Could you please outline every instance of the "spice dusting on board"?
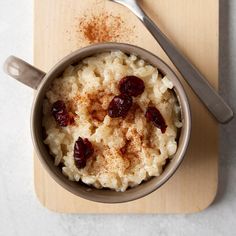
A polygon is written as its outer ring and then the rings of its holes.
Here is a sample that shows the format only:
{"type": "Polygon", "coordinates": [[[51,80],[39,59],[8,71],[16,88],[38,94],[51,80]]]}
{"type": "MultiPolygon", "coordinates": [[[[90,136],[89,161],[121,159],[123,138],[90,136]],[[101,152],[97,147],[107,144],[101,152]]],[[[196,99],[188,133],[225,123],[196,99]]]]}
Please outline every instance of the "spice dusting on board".
{"type": "Polygon", "coordinates": [[[111,13],[104,12],[97,14],[85,15],[79,18],[78,19],[77,29],[76,30],[79,35],[80,40],[84,41],[90,44],[94,43],[109,42],[127,42],[131,41],[134,36],[134,30],[135,26],[128,26],[124,19],[119,15],[114,15],[111,13]]]}

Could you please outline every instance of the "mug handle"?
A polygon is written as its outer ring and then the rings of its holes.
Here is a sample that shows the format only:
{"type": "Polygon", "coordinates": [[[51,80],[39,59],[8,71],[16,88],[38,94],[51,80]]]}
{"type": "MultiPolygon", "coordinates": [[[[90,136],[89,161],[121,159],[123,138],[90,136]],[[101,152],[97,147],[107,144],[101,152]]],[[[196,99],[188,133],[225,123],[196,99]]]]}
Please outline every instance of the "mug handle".
{"type": "Polygon", "coordinates": [[[4,71],[10,76],[28,86],[34,89],[37,89],[42,80],[42,79],[46,74],[46,73],[34,67],[21,59],[14,56],[9,56],[6,60],[3,67],[4,71]]]}

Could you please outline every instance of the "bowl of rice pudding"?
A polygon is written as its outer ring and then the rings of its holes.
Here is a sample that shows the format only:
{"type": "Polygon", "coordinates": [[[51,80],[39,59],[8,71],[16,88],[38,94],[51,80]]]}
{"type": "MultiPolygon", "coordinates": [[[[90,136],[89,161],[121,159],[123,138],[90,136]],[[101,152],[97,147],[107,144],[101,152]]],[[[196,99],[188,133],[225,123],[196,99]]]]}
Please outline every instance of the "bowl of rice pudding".
{"type": "Polygon", "coordinates": [[[141,48],[132,45],[116,43],[104,43],[88,46],[72,53],[60,61],[46,74],[14,57],[10,58],[6,64],[10,73],[11,63],[20,64],[19,68],[26,67],[28,73],[37,79],[23,82],[37,89],[32,110],[31,122],[32,138],[36,152],[43,165],[56,182],[72,193],[89,200],[106,203],[117,203],[130,201],[143,197],[159,188],[174,174],[183,159],[189,141],[191,126],[191,122],[189,104],[183,88],[178,78],[168,65],[155,55],[141,48]]]}

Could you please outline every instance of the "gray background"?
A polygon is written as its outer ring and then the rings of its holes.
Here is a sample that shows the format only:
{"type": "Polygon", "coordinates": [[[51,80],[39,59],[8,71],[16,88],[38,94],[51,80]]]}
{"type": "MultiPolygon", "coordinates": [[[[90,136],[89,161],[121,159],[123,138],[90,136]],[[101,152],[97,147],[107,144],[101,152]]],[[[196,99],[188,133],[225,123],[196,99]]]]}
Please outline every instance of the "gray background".
{"type": "MultiPolygon", "coordinates": [[[[115,216],[107,215],[70,215],[53,213],[42,207],[36,198],[33,185],[33,174],[32,147],[29,126],[30,109],[33,97],[32,90],[9,79],[0,69],[0,172],[0,236],[21,235],[45,235],[56,236],[66,235],[148,235],[236,235],[236,229],[236,188],[236,122],[235,118],[230,124],[221,127],[221,133],[219,183],[218,193],[215,202],[205,211],[197,214],[187,215],[119,215],[115,216]]],[[[0,0],[0,66],[8,55],[14,54],[32,63],[33,0],[0,0]]],[[[220,45],[220,92],[236,111],[236,26],[236,0],[221,0],[220,45]]]]}

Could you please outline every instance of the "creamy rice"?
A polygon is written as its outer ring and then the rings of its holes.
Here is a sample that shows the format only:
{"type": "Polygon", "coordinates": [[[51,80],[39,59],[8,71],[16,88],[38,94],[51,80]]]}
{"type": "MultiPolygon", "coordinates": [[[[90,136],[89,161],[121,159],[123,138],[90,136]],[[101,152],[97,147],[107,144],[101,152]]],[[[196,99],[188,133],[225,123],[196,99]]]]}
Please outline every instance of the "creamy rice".
{"type": "Polygon", "coordinates": [[[159,176],[162,172],[167,159],[172,157],[175,153],[177,149],[177,141],[176,143],[177,129],[183,125],[178,119],[180,111],[177,100],[173,91],[173,84],[167,77],[162,75],[157,69],[133,55],[129,56],[119,51],[115,51],[96,55],[85,59],[76,66],[69,66],[61,77],[54,80],[44,99],[43,110],[43,126],[46,130],[47,138],[43,141],[49,148],[51,153],[55,158],[55,165],[63,164],[62,171],[71,181],[80,181],[98,188],[106,187],[118,191],[124,191],[129,187],[133,187],[148,179],[152,176],[159,176]],[[134,75],[142,79],[145,85],[145,90],[141,95],[133,98],[133,105],[125,119],[121,118],[112,118],[107,115],[107,109],[110,102],[114,96],[119,94],[118,85],[121,78],[128,75],[134,75]],[[79,169],[75,166],[73,154],[75,141],[80,137],[84,138],[88,138],[94,148],[94,155],[88,159],[85,168],[79,169]],[[66,104],[67,108],[75,115],[75,124],[65,127],[60,127],[55,120],[51,113],[52,104],[58,100],[63,100],[66,104]],[[165,133],[146,120],[145,115],[147,107],[151,104],[160,111],[166,122],[167,128],[165,133]]]}

